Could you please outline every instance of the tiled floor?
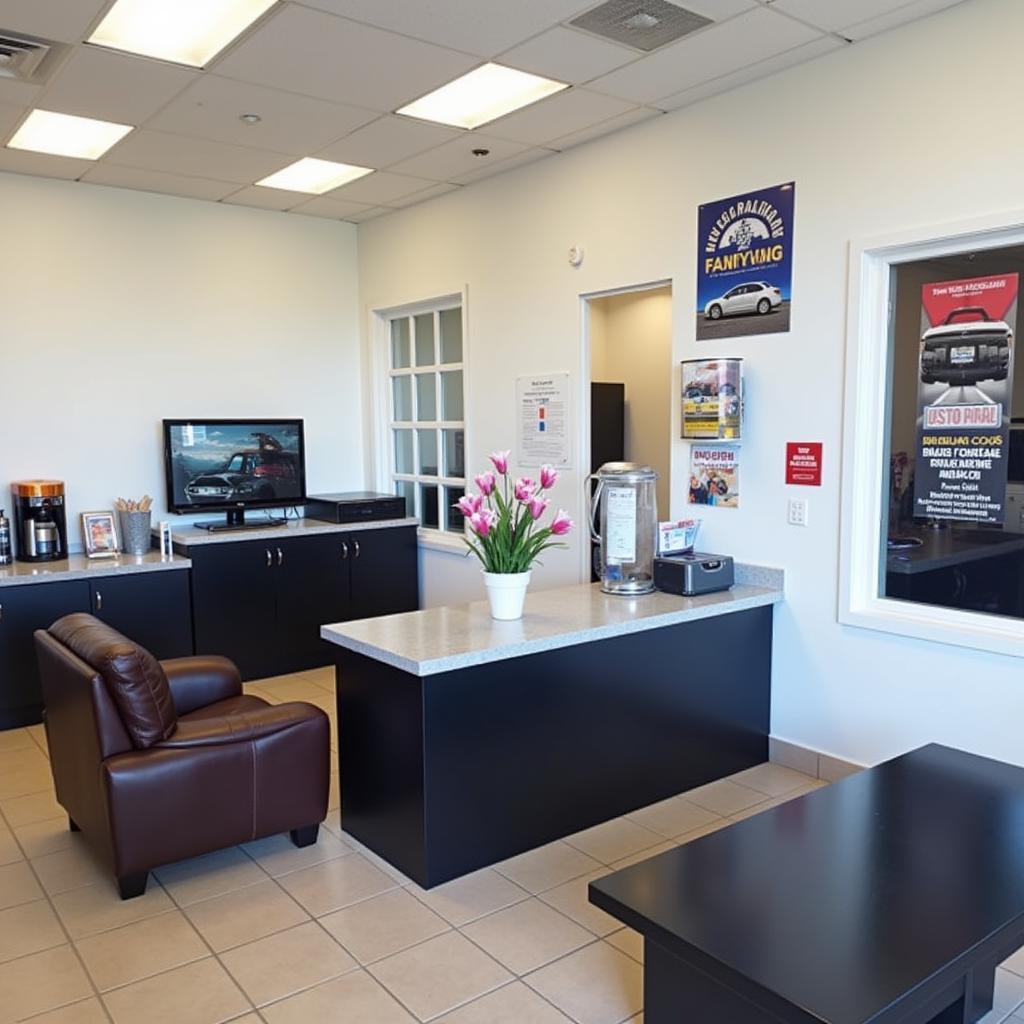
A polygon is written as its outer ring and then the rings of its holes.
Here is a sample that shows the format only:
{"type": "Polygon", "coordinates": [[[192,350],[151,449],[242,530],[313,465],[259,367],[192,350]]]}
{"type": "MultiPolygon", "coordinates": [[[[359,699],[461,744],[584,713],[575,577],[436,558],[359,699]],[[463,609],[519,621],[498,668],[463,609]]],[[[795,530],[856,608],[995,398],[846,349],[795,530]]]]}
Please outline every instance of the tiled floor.
{"type": "MultiPolygon", "coordinates": [[[[639,1024],[642,1020],[642,943],[637,935],[587,902],[588,881],[822,785],[788,768],[767,764],[540,848],[433,890],[423,891],[340,830],[337,776],[332,779],[332,809],[317,846],[297,851],[285,837],[275,837],[159,869],[144,897],[123,903],[53,798],[41,727],[0,733],[0,1024],[29,1020],[41,1024],[260,1024],[416,1024],[639,1024]]],[[[300,698],[315,702],[333,716],[332,669],[251,684],[246,689],[271,701],[300,698]]],[[[1006,1020],[1024,1024],[1024,951],[1011,958],[998,972],[997,1008],[983,1024],[1006,1020]]]]}

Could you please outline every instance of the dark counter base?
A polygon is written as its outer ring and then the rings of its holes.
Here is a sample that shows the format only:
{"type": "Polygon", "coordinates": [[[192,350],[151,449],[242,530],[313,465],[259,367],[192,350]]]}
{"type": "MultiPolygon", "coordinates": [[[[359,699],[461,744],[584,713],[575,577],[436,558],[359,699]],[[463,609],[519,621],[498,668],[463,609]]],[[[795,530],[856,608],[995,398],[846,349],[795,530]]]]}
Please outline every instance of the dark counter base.
{"type": "Polygon", "coordinates": [[[766,607],[421,678],[345,650],[338,655],[339,748],[344,752],[342,816],[346,830],[421,885],[430,887],[686,790],[765,761],[768,753],[772,610],[766,607]]]}

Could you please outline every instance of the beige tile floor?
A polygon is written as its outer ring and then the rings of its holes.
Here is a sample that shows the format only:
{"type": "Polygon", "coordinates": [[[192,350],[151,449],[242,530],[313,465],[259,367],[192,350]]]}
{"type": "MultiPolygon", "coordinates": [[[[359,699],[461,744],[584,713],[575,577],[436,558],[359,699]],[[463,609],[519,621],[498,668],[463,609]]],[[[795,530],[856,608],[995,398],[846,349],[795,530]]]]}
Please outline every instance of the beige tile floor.
{"type": "MultiPolygon", "coordinates": [[[[53,798],[42,728],[0,732],[0,1024],[29,1020],[39,1024],[307,1024],[569,1024],[642,1024],[642,948],[639,936],[587,902],[587,882],[808,791],[822,784],[790,769],[766,764],[606,823],[426,892],[344,834],[339,825],[337,776],[332,779],[331,813],[315,847],[297,851],[286,837],[273,837],[157,870],[144,897],[123,903],[53,798]]],[[[251,683],[246,689],[269,700],[310,699],[332,715],[332,745],[336,748],[332,669],[251,683]]],[[[998,971],[997,1006],[983,1024],[1006,1020],[1024,1024],[1024,950],[998,971]]]]}

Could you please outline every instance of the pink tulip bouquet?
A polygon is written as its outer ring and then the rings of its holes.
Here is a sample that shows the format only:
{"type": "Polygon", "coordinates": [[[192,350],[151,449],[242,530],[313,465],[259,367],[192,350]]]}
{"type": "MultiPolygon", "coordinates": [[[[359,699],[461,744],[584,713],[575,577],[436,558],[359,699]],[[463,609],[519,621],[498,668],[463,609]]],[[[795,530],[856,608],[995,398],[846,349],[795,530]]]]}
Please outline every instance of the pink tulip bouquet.
{"type": "Polygon", "coordinates": [[[551,502],[545,495],[557,482],[558,474],[551,466],[541,466],[538,482],[524,476],[512,482],[508,473],[510,451],[492,453],[489,458],[494,468],[475,477],[478,493],[462,497],[457,506],[466,519],[471,535],[466,538],[467,545],[480,560],[486,573],[513,574],[528,572],[540,553],[549,548],[566,545],[552,539],[567,535],[574,525],[565,510],[559,509],[548,526],[538,524],[551,502]]]}

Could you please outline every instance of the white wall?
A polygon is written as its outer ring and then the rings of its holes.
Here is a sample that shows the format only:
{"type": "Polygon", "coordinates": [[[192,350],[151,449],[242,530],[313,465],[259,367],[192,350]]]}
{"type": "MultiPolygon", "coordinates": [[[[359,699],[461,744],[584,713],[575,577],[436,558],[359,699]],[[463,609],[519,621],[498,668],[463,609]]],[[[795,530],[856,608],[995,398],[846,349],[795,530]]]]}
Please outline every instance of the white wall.
{"type": "Polygon", "coordinates": [[[160,424],[163,417],[301,417],[306,420],[308,484],[311,491],[362,487],[364,473],[355,228],[339,222],[74,183],[0,173],[4,244],[0,249],[0,380],[0,488],[17,479],[36,476],[62,478],[67,484],[70,541],[80,543],[79,511],[111,508],[117,496],[153,495],[157,516],[166,506],[160,424]]]}
{"type": "MultiPolygon", "coordinates": [[[[1024,64],[1006,57],[1006,41],[1024,37],[1024,6],[1016,0],[976,0],[770,79],[366,225],[359,230],[363,311],[468,287],[470,466],[513,439],[513,378],[516,373],[570,370],[581,380],[581,294],[671,278],[677,311],[695,309],[695,224],[697,203],[793,179],[797,180],[794,327],[789,335],[697,345],[689,317],[675,316],[673,357],[744,356],[749,381],[740,510],[705,510],[705,547],[787,569],[787,601],[776,613],[772,732],[781,737],[855,760],[873,761],[933,739],[1023,763],[1024,667],[1019,660],[839,626],[836,621],[840,455],[849,239],[1021,207],[1020,176],[1024,142],[1006,126],[1007,100],[1024,89],[1024,64]],[[808,528],[785,525],[784,441],[824,441],[824,487],[798,490],[810,500],[808,528]],[[942,78],[951,56],[986,73],[942,78]],[[572,243],[586,247],[585,265],[573,271],[565,257],[572,243]]],[[[450,592],[480,591],[470,565],[431,551],[424,563],[445,562],[436,578],[455,581],[450,592]]],[[[550,558],[541,583],[575,581],[581,564],[578,549],[550,558]]],[[[673,439],[673,515],[684,513],[687,446],[673,439]]],[[[557,495],[580,516],[582,488],[575,472],[557,495]]]]}

